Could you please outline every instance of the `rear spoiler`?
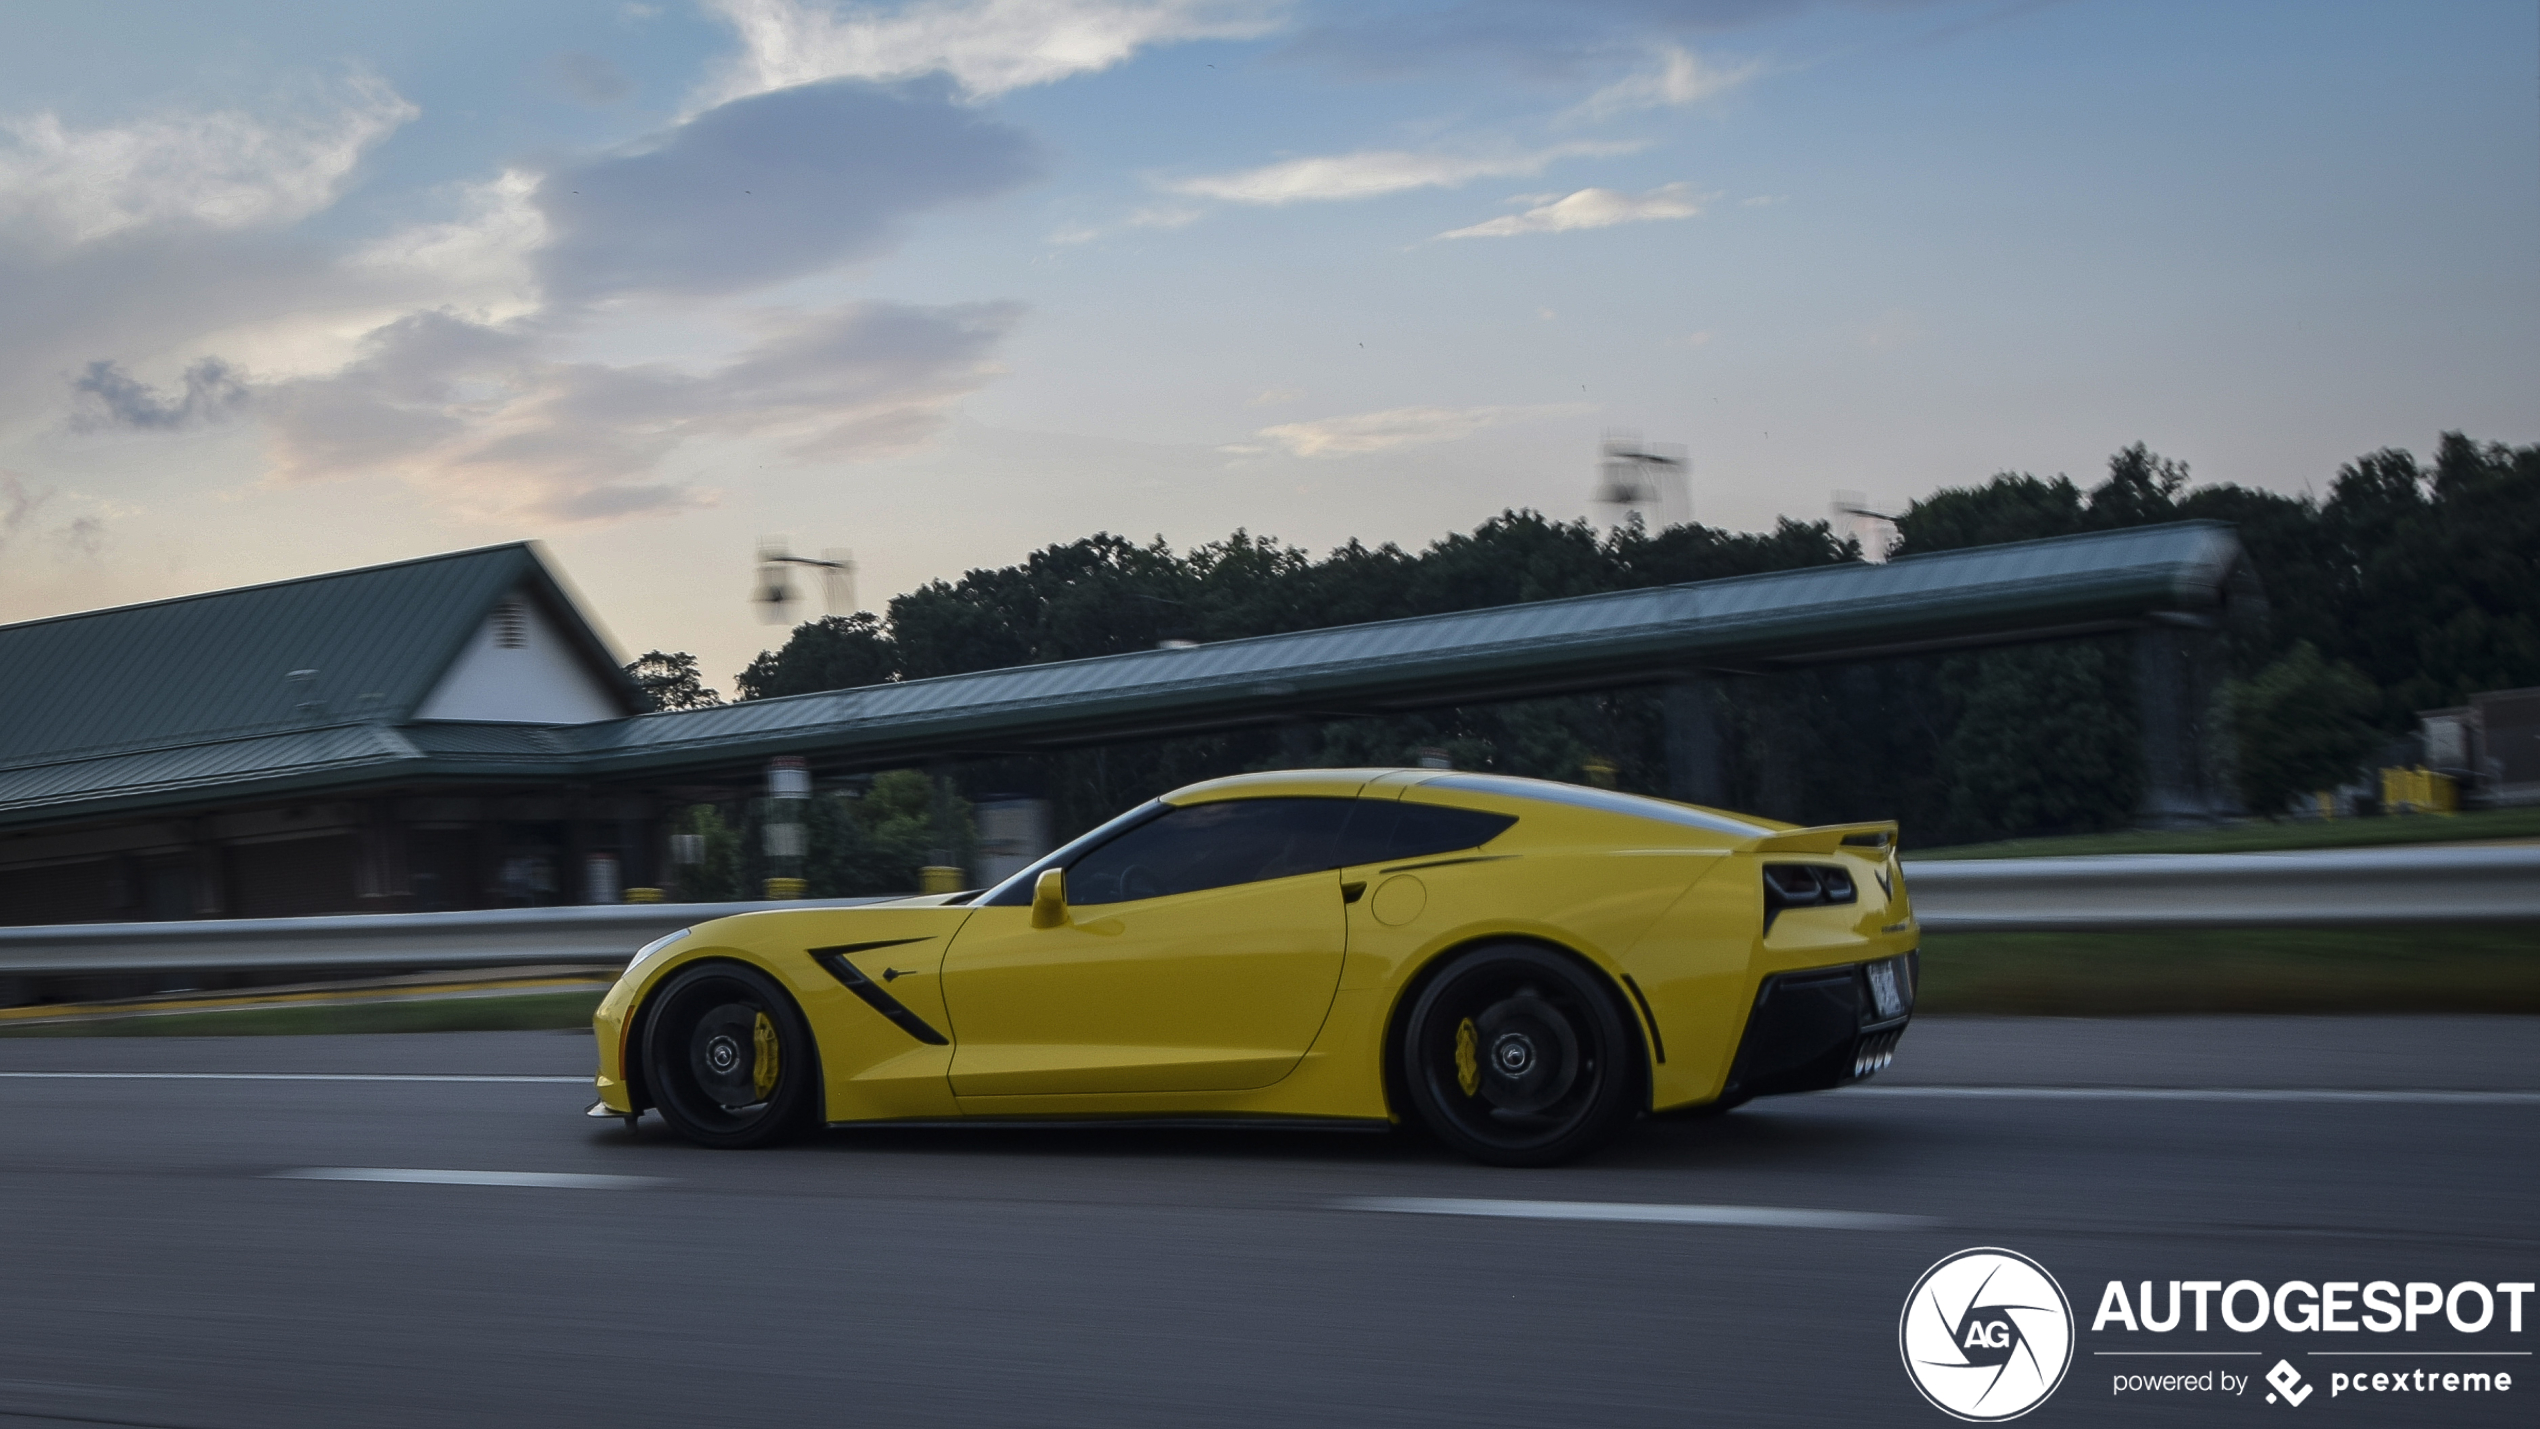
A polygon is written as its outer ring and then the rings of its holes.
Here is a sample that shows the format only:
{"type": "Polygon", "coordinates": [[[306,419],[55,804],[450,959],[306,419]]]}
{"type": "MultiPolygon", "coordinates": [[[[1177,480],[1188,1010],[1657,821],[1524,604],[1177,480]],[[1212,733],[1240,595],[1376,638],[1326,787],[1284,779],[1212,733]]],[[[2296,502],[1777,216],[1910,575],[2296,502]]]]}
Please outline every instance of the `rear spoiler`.
{"type": "Polygon", "coordinates": [[[1796,829],[1767,835],[1757,840],[1754,846],[1757,852],[1813,853],[1828,854],[1847,848],[1871,854],[1891,849],[1897,844],[1899,827],[1895,820],[1828,825],[1796,829]]]}

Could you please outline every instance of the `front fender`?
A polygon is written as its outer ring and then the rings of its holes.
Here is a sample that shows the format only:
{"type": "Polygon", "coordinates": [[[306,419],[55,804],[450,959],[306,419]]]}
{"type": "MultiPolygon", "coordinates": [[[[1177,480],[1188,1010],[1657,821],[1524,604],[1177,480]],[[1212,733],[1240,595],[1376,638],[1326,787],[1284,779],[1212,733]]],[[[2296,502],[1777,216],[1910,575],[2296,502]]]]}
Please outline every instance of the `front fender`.
{"type": "Polygon", "coordinates": [[[670,976],[703,960],[741,962],[771,977],[793,998],[815,1037],[824,1077],[824,1120],[954,1115],[947,1082],[950,1027],[940,988],[941,955],[971,910],[928,899],[847,907],[753,912],[699,924],[636,959],[603,999],[592,1020],[600,1065],[596,1085],[601,1103],[623,1115],[652,1105],[641,1062],[640,1032],[651,998],[670,976]],[[817,956],[826,954],[880,983],[887,972],[888,1000],[947,1039],[939,1044],[925,1043],[855,992],[817,956]]]}

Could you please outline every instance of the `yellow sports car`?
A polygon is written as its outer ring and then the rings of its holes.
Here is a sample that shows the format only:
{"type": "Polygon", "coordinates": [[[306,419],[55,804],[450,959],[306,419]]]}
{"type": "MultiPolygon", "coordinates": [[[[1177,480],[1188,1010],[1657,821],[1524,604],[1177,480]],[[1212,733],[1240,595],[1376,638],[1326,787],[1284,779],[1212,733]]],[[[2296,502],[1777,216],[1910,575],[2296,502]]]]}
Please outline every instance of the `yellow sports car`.
{"type": "Polygon", "coordinates": [[[1555,1163],[1602,1143],[1640,1115],[1722,1110],[1757,1095],[1841,1086],[1886,1066],[1912,1009],[1918,939],[1888,823],[1801,828],[1597,788],[1474,773],[1396,769],[1272,772],[1198,783],[1124,814],[985,892],[742,914],[684,929],[643,948],[597,1010],[599,1115],[633,1118],[654,1107],[679,1134],[708,1147],[762,1146],[810,1124],[1139,1118],[1418,1124],[1474,1158],[1507,1165],[1555,1163]]]}

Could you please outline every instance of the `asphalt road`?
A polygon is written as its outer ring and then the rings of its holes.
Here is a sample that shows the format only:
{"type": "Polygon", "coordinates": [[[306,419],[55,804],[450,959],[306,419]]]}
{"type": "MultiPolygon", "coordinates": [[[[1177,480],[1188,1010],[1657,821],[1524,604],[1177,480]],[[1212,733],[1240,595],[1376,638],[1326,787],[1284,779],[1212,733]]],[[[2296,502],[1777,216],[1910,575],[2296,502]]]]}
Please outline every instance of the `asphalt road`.
{"type": "Polygon", "coordinates": [[[2540,1367],[2530,1356],[2421,1361],[2514,1373],[2507,1394],[2329,1397],[2330,1371],[2420,1360],[2328,1361],[2307,1352],[2540,1349],[2540,1305],[2479,1335],[2090,1334],[2087,1324],[2108,1279],[2507,1281],[2540,1279],[2540,1018],[2216,1019],[2122,1021],[1928,1020],[1910,1032],[1893,1075],[1870,1088],[1761,1102],[1717,1120],[1650,1125],[1588,1164],[1531,1173],[1471,1167],[1411,1137],[1356,1134],[972,1129],[830,1133],[779,1152],[718,1155],[578,1116],[587,1088],[563,1081],[279,1080],[276,1076],[577,1078],[589,1070],[588,1040],[556,1033],[0,1042],[0,1422],[193,1426],[553,1424],[1420,1425],[1950,1424],[1910,1387],[1896,1353],[1899,1308],[1924,1267],[1963,1246],[2002,1245],[2042,1261],[2075,1304],[2082,1354],[2029,1424],[2205,1423],[2277,1415],[2350,1424],[2532,1424],[2540,1367]],[[2288,1357],[2319,1390],[2297,1410],[2250,1392],[2113,1396],[2113,1372],[2221,1367],[2250,1375],[2288,1357]],[[1370,1200],[1519,1202],[1523,1218],[1363,1209],[1370,1200]],[[525,1173],[530,1185],[302,1178],[416,1171],[525,1173]],[[1674,1221],[1586,1221],[1570,1202],[1664,1207],[1674,1221]],[[2213,1361],[2114,1359],[2102,1350],[2233,1350],[2213,1361]]]}

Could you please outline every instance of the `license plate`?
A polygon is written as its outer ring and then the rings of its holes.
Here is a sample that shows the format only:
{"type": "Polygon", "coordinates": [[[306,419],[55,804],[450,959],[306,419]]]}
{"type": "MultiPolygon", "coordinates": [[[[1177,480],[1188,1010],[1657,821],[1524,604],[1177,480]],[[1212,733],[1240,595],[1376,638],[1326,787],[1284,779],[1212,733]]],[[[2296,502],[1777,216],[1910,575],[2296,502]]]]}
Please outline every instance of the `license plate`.
{"type": "Polygon", "coordinates": [[[1866,969],[1869,984],[1880,1021],[1903,1015],[1907,1006],[1906,999],[1900,985],[1899,970],[1893,960],[1869,964],[1866,969]]]}

